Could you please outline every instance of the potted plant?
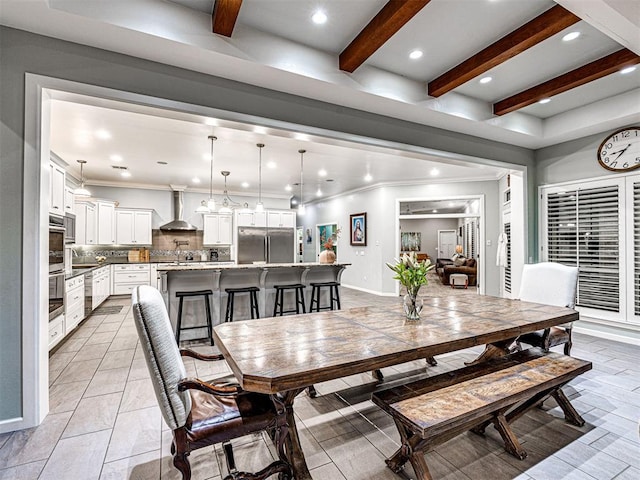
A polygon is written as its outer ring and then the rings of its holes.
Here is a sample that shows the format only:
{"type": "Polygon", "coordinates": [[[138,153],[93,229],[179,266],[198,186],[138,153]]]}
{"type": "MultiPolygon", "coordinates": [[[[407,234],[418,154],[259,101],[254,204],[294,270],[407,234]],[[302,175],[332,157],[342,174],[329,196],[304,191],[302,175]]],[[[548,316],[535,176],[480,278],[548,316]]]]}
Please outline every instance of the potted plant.
{"type": "Polygon", "coordinates": [[[319,258],[319,262],[322,263],[330,264],[334,263],[336,259],[335,244],[336,243],[341,231],[339,227],[323,244],[324,250],[320,253],[319,258]]]}
{"type": "Polygon", "coordinates": [[[421,262],[417,260],[415,252],[404,253],[401,258],[395,260],[395,264],[385,263],[389,268],[395,272],[394,279],[399,280],[402,285],[406,288],[407,292],[404,298],[403,306],[407,319],[414,320],[419,319],[423,304],[423,300],[418,295],[419,289],[424,285],[428,285],[427,273],[434,268],[429,259],[427,259],[421,262]]]}

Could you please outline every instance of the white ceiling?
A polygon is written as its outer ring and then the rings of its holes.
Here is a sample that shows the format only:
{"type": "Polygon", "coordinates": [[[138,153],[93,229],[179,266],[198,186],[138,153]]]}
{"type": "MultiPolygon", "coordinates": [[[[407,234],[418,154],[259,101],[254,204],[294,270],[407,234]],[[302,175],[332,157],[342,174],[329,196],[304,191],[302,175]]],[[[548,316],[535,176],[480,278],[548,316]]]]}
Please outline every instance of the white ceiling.
{"type": "MultiPolygon", "coordinates": [[[[616,73],[554,97],[547,105],[536,104],[500,117],[492,116],[492,103],[625,47],[640,54],[640,0],[433,0],[352,74],[338,70],[338,55],[379,10],[387,0],[244,0],[231,39],[211,33],[212,0],[127,0],[2,0],[0,23],[9,26],[332,103],[534,149],[640,122],[640,68],[626,76],[616,73]],[[557,2],[584,20],[489,71],[494,81],[482,86],[477,77],[439,98],[428,97],[425,84],[551,7],[557,2]],[[330,20],[319,27],[309,21],[316,7],[323,7],[330,20]],[[408,52],[419,47],[426,54],[418,61],[408,60],[408,52]],[[582,34],[574,42],[562,42],[561,37],[574,29],[582,34]]],[[[326,141],[310,142],[293,141],[283,133],[251,134],[247,126],[227,125],[218,132],[216,172],[228,164],[232,189],[241,191],[240,180],[256,185],[257,141],[265,142],[264,157],[282,166],[276,171],[265,170],[265,189],[275,194],[297,176],[297,148],[309,149],[310,171],[324,166],[335,181],[326,192],[357,188],[367,164],[375,165],[374,180],[402,181],[397,163],[380,152],[341,150],[346,145],[325,145],[326,141]]],[[[186,182],[192,174],[208,179],[207,165],[196,159],[206,148],[206,136],[211,133],[201,119],[181,119],[192,126],[169,124],[157,119],[137,126],[135,116],[112,112],[101,115],[104,125],[112,131],[111,146],[134,159],[131,182],[186,182]],[[172,152],[166,178],[155,180],[159,172],[145,164],[166,154],[172,152]],[[163,132],[171,131],[148,145],[140,140],[163,132]],[[138,146],[125,143],[118,145],[121,138],[136,139],[138,146]],[[148,177],[143,181],[135,171],[141,167],[148,177]],[[119,131],[121,121],[130,127],[119,131]],[[115,124],[106,125],[109,117],[115,124]]],[[[108,182],[106,152],[74,149],[70,131],[81,128],[70,125],[54,139],[54,150],[70,163],[79,158],[88,159],[87,173],[91,180],[108,182]]],[[[56,109],[64,109],[64,122],[91,114],[88,107],[72,108],[61,103],[56,109]]],[[[467,174],[443,168],[443,177],[467,174]]],[[[425,159],[414,159],[427,178],[425,159]]],[[[309,182],[324,185],[315,178],[309,182]]]]}

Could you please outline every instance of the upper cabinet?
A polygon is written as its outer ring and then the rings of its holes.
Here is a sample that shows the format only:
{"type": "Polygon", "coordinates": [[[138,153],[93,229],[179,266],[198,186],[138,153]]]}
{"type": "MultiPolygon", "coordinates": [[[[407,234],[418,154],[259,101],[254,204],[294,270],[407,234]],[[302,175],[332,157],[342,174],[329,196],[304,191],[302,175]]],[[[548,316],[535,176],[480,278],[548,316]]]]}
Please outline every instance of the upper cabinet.
{"type": "Polygon", "coordinates": [[[96,207],[94,203],[82,201],[77,201],[75,206],[76,214],[76,239],[75,243],[78,245],[93,245],[97,243],[97,222],[96,207]]]}
{"type": "Polygon", "coordinates": [[[115,203],[110,201],[96,201],[97,215],[97,243],[101,245],[108,245],[116,243],[115,207],[115,203]]]}
{"type": "Polygon", "coordinates": [[[246,227],[250,226],[259,227],[267,227],[266,212],[262,211],[263,212],[239,212],[237,215],[237,226],[240,227],[242,226],[246,227]]]}
{"type": "Polygon", "coordinates": [[[232,242],[232,218],[231,214],[226,214],[215,213],[211,214],[207,214],[203,216],[204,224],[203,245],[230,245],[232,242]]]}
{"type": "Polygon", "coordinates": [[[274,228],[295,228],[296,224],[296,216],[294,212],[290,211],[268,211],[267,214],[267,227],[274,228]]]}
{"type": "Polygon", "coordinates": [[[152,245],[152,211],[148,210],[140,210],[116,209],[115,213],[116,233],[116,243],[126,245],[130,244],[139,245],[152,245]]]}
{"type": "Polygon", "coordinates": [[[75,214],[75,199],[74,190],[70,185],[65,185],[64,190],[64,209],[65,213],[75,214]]]}
{"type": "Polygon", "coordinates": [[[65,190],[66,174],[64,168],[61,167],[52,162],[50,164],[50,193],[49,212],[53,214],[63,216],[65,213],[64,200],[65,202],[65,190]]]}

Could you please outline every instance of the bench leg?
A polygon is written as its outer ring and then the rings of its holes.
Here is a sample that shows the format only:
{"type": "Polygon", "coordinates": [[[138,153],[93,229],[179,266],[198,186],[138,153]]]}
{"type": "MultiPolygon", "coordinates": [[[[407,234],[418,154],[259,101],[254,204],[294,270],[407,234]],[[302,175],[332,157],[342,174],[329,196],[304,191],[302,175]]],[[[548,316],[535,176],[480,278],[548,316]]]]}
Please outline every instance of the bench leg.
{"type": "Polygon", "coordinates": [[[372,375],[377,381],[381,382],[384,380],[384,376],[380,369],[375,369],[377,370],[372,371],[372,375]]]}
{"type": "Polygon", "coordinates": [[[551,394],[558,404],[563,411],[566,421],[576,426],[581,427],[585,424],[585,420],[580,416],[561,389],[559,387],[551,394]]]}
{"type": "Polygon", "coordinates": [[[430,473],[423,452],[417,451],[410,456],[409,460],[413,468],[416,475],[416,480],[432,480],[433,478],[430,473]]]}
{"type": "Polygon", "coordinates": [[[394,418],[394,421],[398,429],[401,439],[402,447],[395,452],[393,456],[385,460],[387,467],[391,469],[394,473],[398,473],[402,471],[406,462],[409,461],[413,467],[418,479],[423,480],[432,480],[432,479],[424,458],[424,452],[422,447],[425,443],[421,437],[413,433],[403,424],[394,418]]]}
{"type": "Polygon", "coordinates": [[[515,435],[511,429],[503,413],[499,413],[494,417],[493,422],[495,427],[505,443],[505,450],[517,458],[521,460],[527,457],[527,453],[521,446],[515,435]]]}
{"type": "Polygon", "coordinates": [[[426,358],[426,362],[431,366],[437,366],[438,364],[436,359],[432,356],[426,358]]]}

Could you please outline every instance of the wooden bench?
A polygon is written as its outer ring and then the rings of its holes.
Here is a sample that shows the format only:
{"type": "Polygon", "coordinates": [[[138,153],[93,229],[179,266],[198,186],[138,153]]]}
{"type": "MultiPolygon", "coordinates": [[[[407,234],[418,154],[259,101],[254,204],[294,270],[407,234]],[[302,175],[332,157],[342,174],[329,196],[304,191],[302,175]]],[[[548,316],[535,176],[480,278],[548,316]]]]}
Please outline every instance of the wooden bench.
{"type": "Polygon", "coordinates": [[[554,353],[545,353],[538,349],[530,349],[512,354],[492,361],[466,367],[429,378],[419,380],[375,393],[372,397],[373,402],[392,416],[400,433],[402,446],[392,457],[386,460],[387,466],[395,472],[399,472],[407,461],[411,462],[418,479],[432,480],[423,454],[433,446],[444,442],[467,430],[481,434],[491,422],[500,434],[505,444],[506,451],[522,460],[527,456],[509,425],[531,408],[541,403],[549,396],[553,396],[563,411],[568,422],[578,426],[584,425],[584,421],[573,407],[560,388],[575,377],[591,369],[592,363],[567,356],[554,353]]]}

